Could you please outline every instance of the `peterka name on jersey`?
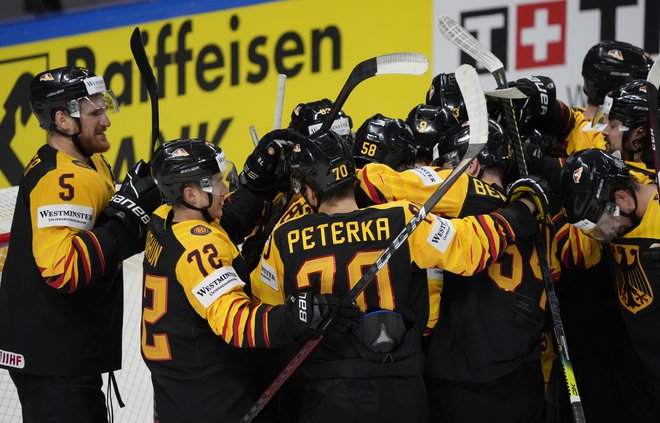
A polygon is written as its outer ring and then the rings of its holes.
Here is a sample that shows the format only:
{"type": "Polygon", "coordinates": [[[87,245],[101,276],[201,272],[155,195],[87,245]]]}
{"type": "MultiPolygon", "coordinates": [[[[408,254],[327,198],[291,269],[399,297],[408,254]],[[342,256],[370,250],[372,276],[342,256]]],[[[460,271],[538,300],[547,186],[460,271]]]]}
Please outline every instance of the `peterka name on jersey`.
{"type": "Polygon", "coordinates": [[[235,269],[231,266],[223,266],[212,273],[205,278],[191,290],[193,294],[206,309],[217,299],[234,288],[242,286],[246,284],[239,278],[235,269]]]}
{"type": "Polygon", "coordinates": [[[381,241],[389,239],[390,235],[390,227],[388,218],[382,217],[382,218],[362,220],[360,221],[342,221],[330,223],[325,223],[300,229],[296,229],[290,230],[287,234],[288,251],[292,254],[295,250],[302,251],[311,249],[320,246],[336,245],[348,243],[376,241],[381,241]]]}
{"type": "Polygon", "coordinates": [[[417,175],[424,186],[432,186],[440,184],[444,179],[440,178],[434,169],[425,165],[424,167],[414,169],[406,170],[406,172],[411,172],[417,175]]]}
{"type": "Polygon", "coordinates": [[[427,238],[427,242],[442,253],[444,253],[454,237],[456,231],[452,224],[449,220],[432,215],[428,215],[434,220],[433,227],[427,238]]]}
{"type": "Polygon", "coordinates": [[[92,229],[94,222],[94,209],[91,207],[72,204],[53,204],[39,207],[37,211],[37,228],[58,227],[65,226],[84,230],[88,230],[92,229]]]}

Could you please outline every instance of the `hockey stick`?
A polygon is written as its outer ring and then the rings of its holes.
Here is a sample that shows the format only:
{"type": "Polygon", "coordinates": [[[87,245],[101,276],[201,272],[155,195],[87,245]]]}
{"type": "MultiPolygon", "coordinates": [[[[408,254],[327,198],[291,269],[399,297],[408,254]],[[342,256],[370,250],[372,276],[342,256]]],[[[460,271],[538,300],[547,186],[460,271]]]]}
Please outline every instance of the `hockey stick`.
{"type": "Polygon", "coordinates": [[[330,128],[340,110],[343,106],[349,95],[356,86],[367,79],[377,75],[394,74],[420,75],[426,72],[428,65],[428,60],[423,54],[415,53],[393,53],[372,58],[364,61],[355,66],[341,90],[331,110],[326,117],[318,131],[325,130],[330,128]]]}
{"type": "Polygon", "coordinates": [[[159,135],[159,130],[158,85],[152,69],[148,60],[139,27],[135,27],[130,39],[130,47],[136,64],[140,72],[143,81],[146,87],[150,98],[152,117],[152,135],[150,153],[152,157],[159,135]]]}
{"type": "MultiPolygon", "coordinates": [[[[470,122],[470,142],[468,150],[459,164],[439,186],[432,195],[386,249],[382,253],[347,295],[346,299],[352,303],[373,280],[378,272],[389,260],[393,254],[397,251],[419,224],[440,200],[467,168],[472,160],[479,154],[485,145],[488,137],[487,109],[484,95],[475,69],[468,65],[463,65],[456,70],[456,78],[464,98],[470,122]]],[[[249,423],[264,407],[272,397],[322,341],[324,336],[319,334],[313,336],[287,365],[242,419],[240,423],[249,423]]]]}
{"type": "Polygon", "coordinates": [[[255,147],[257,146],[259,142],[259,138],[255,127],[254,125],[250,125],[249,128],[249,132],[253,143],[255,147]]]}
{"type": "MultiPolygon", "coordinates": [[[[575,423],[582,423],[586,421],[574,373],[568,352],[566,337],[561,318],[559,305],[547,260],[547,247],[546,240],[540,237],[544,234],[539,234],[535,241],[539,262],[554,325],[554,330],[569,392],[569,397],[575,423]]],[[[499,89],[508,88],[504,66],[500,60],[464,28],[452,19],[443,15],[439,20],[438,24],[440,32],[453,44],[485,66],[495,79],[499,89]]],[[[515,117],[513,103],[509,100],[503,100],[508,133],[513,145],[514,153],[520,174],[523,177],[528,175],[524,154],[523,145],[515,117]]]]}
{"type": "Polygon", "coordinates": [[[651,82],[656,88],[656,89],[660,88],[660,56],[659,56],[654,63],[648,74],[647,79],[647,81],[651,82]]]}
{"type": "Polygon", "coordinates": [[[286,78],[287,78],[285,74],[278,74],[278,85],[276,99],[274,119],[273,129],[281,129],[284,97],[285,92],[286,78]]]}
{"type": "MultiPolygon", "coordinates": [[[[495,79],[498,89],[508,89],[508,85],[503,64],[494,54],[487,49],[473,36],[464,28],[455,21],[447,16],[440,16],[438,23],[439,29],[443,36],[477,61],[483,64],[495,79]]],[[[503,99],[505,115],[508,131],[518,133],[517,122],[515,118],[513,106],[511,99],[503,99]]],[[[522,177],[528,175],[522,143],[514,143],[514,154],[522,177]]],[[[513,140],[515,137],[509,137],[513,140]]]]}
{"type": "Polygon", "coordinates": [[[649,131],[653,153],[656,183],[659,193],[660,191],[660,150],[657,145],[657,138],[658,118],[657,114],[658,108],[658,104],[657,100],[658,94],[658,89],[649,79],[646,84],[647,90],[647,99],[649,118],[649,131]]]}
{"type": "Polygon", "coordinates": [[[495,98],[508,99],[525,99],[530,98],[516,87],[509,87],[511,88],[492,90],[487,90],[484,92],[486,96],[495,98]]]}

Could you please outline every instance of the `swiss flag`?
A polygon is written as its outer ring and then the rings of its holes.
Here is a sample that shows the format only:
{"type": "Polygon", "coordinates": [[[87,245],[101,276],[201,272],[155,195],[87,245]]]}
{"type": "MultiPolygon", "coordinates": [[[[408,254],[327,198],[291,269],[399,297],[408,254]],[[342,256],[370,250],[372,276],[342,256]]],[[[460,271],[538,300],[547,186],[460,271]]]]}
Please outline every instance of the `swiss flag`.
{"type": "Polygon", "coordinates": [[[517,10],[516,64],[516,69],[521,69],[564,64],[565,60],[566,16],[566,0],[550,2],[518,5],[517,10]]]}

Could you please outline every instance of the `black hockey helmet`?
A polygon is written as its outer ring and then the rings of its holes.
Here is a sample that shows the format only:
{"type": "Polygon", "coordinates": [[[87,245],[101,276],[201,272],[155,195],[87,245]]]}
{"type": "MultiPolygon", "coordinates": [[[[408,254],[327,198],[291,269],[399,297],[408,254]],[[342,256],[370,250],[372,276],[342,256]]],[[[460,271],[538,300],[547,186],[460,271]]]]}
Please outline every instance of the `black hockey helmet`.
{"type": "Polygon", "coordinates": [[[116,113],[119,109],[117,100],[112,91],[106,89],[106,85],[102,76],[97,76],[86,68],[70,66],[45,71],[37,75],[32,81],[29,88],[29,100],[32,110],[43,129],[50,130],[55,128],[53,118],[57,110],[65,110],[75,118],[80,118],[80,100],[96,95],[103,95],[105,103],[105,109],[107,113],[116,113]]]}
{"type": "Polygon", "coordinates": [[[211,177],[217,173],[222,172],[224,181],[229,185],[234,185],[237,179],[236,171],[232,162],[227,161],[224,153],[220,147],[214,145],[203,139],[195,139],[183,138],[163,143],[155,152],[151,161],[151,172],[157,186],[165,199],[172,204],[180,202],[182,198],[183,184],[188,183],[198,183],[204,191],[210,194],[214,192],[211,177]]]}
{"type": "Polygon", "coordinates": [[[394,169],[402,167],[411,168],[415,165],[415,156],[414,139],[411,129],[403,120],[389,118],[377,113],[365,121],[357,131],[355,141],[353,145],[353,156],[357,167],[361,168],[370,163],[382,163],[394,169]]]}
{"type": "Polygon", "coordinates": [[[647,101],[648,97],[646,82],[642,80],[636,80],[627,83],[607,95],[611,100],[611,106],[609,106],[608,117],[611,119],[618,119],[627,127],[632,128],[642,123],[648,124],[649,120],[649,109],[647,101]]]}
{"type": "MultiPolygon", "coordinates": [[[[328,99],[322,99],[322,100],[298,104],[294,109],[291,115],[291,120],[289,124],[289,129],[292,129],[305,136],[310,136],[318,131],[334,103],[328,99]]],[[[351,117],[345,114],[343,110],[340,110],[337,115],[330,129],[339,135],[350,145],[353,140],[353,123],[351,117]]]]}
{"type": "Polygon", "coordinates": [[[454,73],[440,73],[433,78],[431,85],[426,95],[426,104],[441,107],[448,107],[454,116],[459,121],[463,121],[467,119],[467,112],[461,92],[454,73]]]}
{"type": "MultiPolygon", "coordinates": [[[[455,167],[467,151],[469,144],[469,122],[465,122],[460,125],[455,126],[450,129],[441,137],[434,150],[434,158],[433,165],[442,166],[448,163],[455,167]]],[[[494,119],[488,119],[489,136],[486,145],[477,157],[482,168],[496,167],[500,167],[506,170],[510,167],[512,153],[510,144],[501,126],[494,119]]]]}
{"type": "Polygon", "coordinates": [[[318,131],[311,136],[294,145],[290,161],[292,177],[292,185],[296,191],[302,192],[303,185],[310,186],[319,197],[331,195],[347,184],[352,184],[356,177],[355,163],[352,155],[340,137],[332,131],[318,131]]]}
{"type": "Polygon", "coordinates": [[[417,161],[431,162],[433,158],[433,149],[442,135],[450,128],[460,123],[457,117],[453,114],[451,109],[447,107],[432,106],[424,104],[419,104],[412,109],[406,120],[412,131],[417,152],[416,157],[417,161]]]}
{"type": "Polygon", "coordinates": [[[602,41],[590,48],[583,61],[582,74],[584,81],[583,91],[591,103],[602,104],[607,93],[615,88],[635,79],[646,79],[653,62],[649,54],[640,48],[626,42],[614,41],[602,41]]]}
{"type": "Polygon", "coordinates": [[[564,165],[560,175],[560,187],[562,210],[570,223],[581,229],[593,229],[610,204],[614,203],[614,192],[618,189],[627,189],[630,183],[629,169],[622,160],[613,157],[600,149],[593,148],[579,151],[569,156],[564,165]]]}

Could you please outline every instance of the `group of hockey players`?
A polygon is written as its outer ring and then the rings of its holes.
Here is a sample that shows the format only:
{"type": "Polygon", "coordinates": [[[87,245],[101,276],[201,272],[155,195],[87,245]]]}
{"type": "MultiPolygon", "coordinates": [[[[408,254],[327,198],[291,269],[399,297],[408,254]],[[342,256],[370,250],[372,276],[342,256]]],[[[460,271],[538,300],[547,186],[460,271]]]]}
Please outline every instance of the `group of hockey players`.
{"type": "Polygon", "coordinates": [[[119,104],[100,76],[78,66],[48,70],[35,76],[29,93],[32,110],[49,138],[26,167],[20,186],[0,292],[0,366],[7,369],[16,387],[25,422],[107,422],[109,408],[102,390],[102,373],[109,373],[109,386],[122,402],[112,373],[121,367],[123,293],[122,260],[144,250],[141,349],[154,386],[154,423],[240,421],[272,381],[313,334],[326,337],[255,419],[264,422],[572,422],[570,404],[578,395],[566,385],[555,342],[543,274],[550,271],[559,297],[572,365],[587,421],[660,422],[660,313],[653,294],[660,283],[660,206],[655,182],[646,79],[653,60],[642,50],[624,42],[602,41],[588,51],[582,67],[587,108],[572,108],[556,98],[555,82],[544,76],[528,76],[510,84],[527,96],[512,102],[530,176],[518,173],[505,101],[488,97],[488,139],[482,151],[353,302],[348,294],[463,158],[470,142],[469,117],[454,73],[435,76],[423,104],[414,106],[405,120],[376,113],[354,130],[352,118],[341,110],[328,130],[320,128],[334,103],[326,99],[300,103],[292,113],[289,127],[264,134],[238,173],[221,148],[202,139],[178,139],[160,144],[150,161],[136,163],[118,189],[103,155],[110,147],[105,133],[119,104]],[[539,263],[538,239],[546,243],[549,269],[539,263]]]}

